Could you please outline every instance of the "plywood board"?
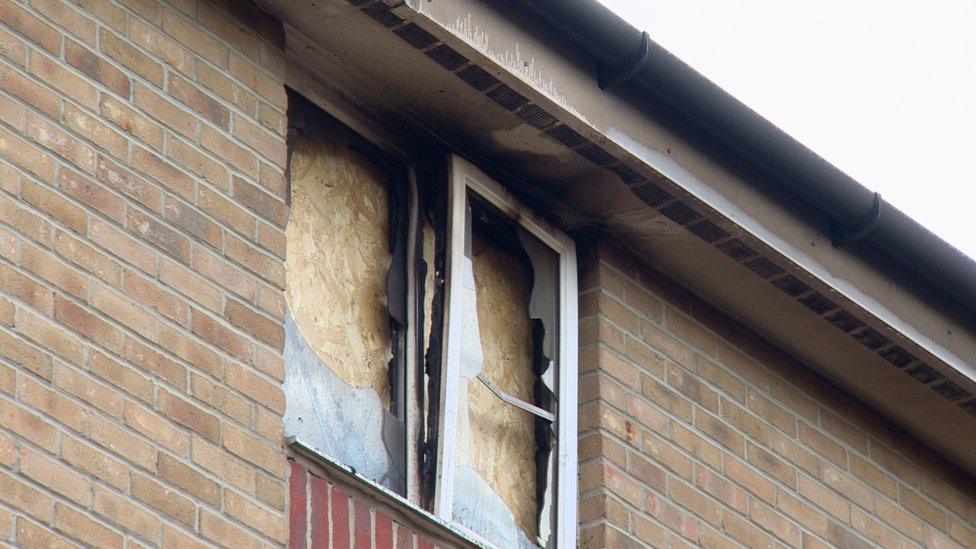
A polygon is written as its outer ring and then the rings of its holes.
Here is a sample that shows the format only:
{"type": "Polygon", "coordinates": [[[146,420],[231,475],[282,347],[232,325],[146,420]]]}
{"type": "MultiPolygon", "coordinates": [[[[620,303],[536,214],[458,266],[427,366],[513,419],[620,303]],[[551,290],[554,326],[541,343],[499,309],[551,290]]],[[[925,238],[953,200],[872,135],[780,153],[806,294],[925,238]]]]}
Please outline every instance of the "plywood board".
{"type": "Polygon", "coordinates": [[[373,388],[386,407],[390,401],[388,362],[392,356],[387,305],[386,282],[391,259],[388,243],[388,214],[387,189],[380,170],[371,162],[343,144],[318,142],[299,137],[294,145],[291,160],[291,209],[286,232],[286,302],[299,332],[321,361],[330,368],[345,382],[356,388],[373,388]]]}

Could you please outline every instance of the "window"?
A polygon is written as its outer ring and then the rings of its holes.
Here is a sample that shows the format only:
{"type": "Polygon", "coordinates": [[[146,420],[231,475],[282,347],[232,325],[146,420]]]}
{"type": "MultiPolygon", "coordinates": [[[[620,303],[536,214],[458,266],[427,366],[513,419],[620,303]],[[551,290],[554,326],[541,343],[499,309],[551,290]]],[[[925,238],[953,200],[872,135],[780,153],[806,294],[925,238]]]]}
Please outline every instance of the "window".
{"type": "Polygon", "coordinates": [[[291,212],[286,230],[286,434],[325,459],[342,465],[479,540],[504,547],[553,547],[576,543],[576,271],[574,242],[524,208],[509,192],[470,163],[445,151],[417,160],[394,158],[295,94],[289,103],[291,212]]]}

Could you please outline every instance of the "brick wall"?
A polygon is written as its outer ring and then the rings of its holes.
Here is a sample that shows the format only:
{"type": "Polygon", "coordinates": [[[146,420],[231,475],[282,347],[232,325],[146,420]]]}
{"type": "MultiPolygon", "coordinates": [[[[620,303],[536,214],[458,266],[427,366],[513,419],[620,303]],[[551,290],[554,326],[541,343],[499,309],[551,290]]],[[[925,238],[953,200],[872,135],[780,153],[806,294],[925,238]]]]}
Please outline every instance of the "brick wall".
{"type": "Polygon", "coordinates": [[[289,482],[290,548],[325,548],[406,549],[446,549],[460,546],[445,537],[447,533],[437,525],[429,525],[425,528],[417,522],[417,513],[412,511],[403,512],[378,500],[375,493],[359,490],[343,479],[329,473],[326,469],[300,457],[294,457],[289,460],[290,470],[289,482]]]}
{"type": "Polygon", "coordinates": [[[686,545],[772,547],[778,545],[817,547],[976,546],[976,489],[971,479],[880,417],[700,302],[638,264],[611,244],[591,244],[581,258],[580,444],[581,540],[582,546],[686,545]]]}
{"type": "Polygon", "coordinates": [[[172,5],[149,0],[0,0],[0,545],[53,547],[56,539],[105,547],[165,544],[191,546],[204,541],[243,547],[286,541],[286,460],[282,447],[282,314],[285,132],[282,38],[278,26],[240,1],[225,4],[175,0],[172,5]]]}

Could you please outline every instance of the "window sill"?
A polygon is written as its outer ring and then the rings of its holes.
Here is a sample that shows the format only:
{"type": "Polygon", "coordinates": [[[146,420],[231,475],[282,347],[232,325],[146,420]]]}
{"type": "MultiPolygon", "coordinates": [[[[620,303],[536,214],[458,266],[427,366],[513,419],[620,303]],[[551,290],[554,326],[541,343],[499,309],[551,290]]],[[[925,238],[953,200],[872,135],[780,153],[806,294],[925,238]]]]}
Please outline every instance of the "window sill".
{"type": "Polygon", "coordinates": [[[333,459],[297,437],[287,437],[284,443],[294,451],[322,466],[338,479],[373,496],[379,501],[402,513],[436,533],[461,546],[467,546],[487,548],[493,547],[473,533],[443,520],[400,495],[359,474],[352,468],[333,459]]]}

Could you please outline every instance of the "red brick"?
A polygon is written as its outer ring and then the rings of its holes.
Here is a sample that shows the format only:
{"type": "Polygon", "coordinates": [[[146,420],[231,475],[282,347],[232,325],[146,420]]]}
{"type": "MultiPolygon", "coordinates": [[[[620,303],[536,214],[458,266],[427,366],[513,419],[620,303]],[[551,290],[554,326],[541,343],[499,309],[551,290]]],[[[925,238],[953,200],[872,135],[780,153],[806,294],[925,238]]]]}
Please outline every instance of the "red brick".
{"type": "Polygon", "coordinates": [[[350,515],[350,499],[345,490],[336,485],[332,485],[330,491],[329,507],[331,512],[331,518],[332,522],[331,531],[332,536],[331,539],[332,547],[336,549],[349,548],[351,540],[350,515]]]}

